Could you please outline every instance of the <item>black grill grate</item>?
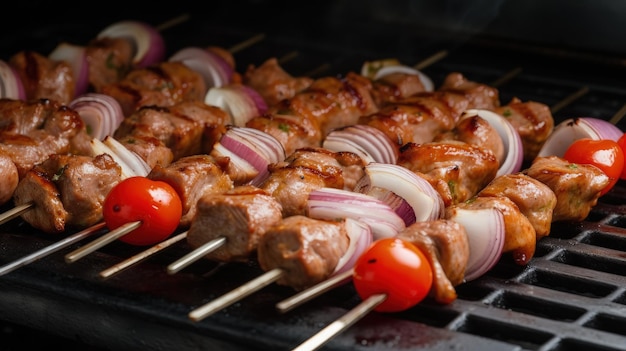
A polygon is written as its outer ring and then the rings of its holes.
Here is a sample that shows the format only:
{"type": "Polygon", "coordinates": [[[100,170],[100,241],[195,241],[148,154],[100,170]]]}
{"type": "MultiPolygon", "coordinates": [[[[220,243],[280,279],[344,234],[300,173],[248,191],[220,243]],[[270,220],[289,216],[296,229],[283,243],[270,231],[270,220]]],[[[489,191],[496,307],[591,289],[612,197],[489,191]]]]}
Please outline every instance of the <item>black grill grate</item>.
{"type": "MultiPolygon", "coordinates": [[[[97,273],[141,250],[114,243],[71,265],[64,263],[65,250],[0,278],[0,320],[110,350],[291,349],[361,302],[349,283],[281,316],[274,308],[275,303],[293,294],[290,289],[272,285],[196,324],[186,317],[191,309],[212,300],[262,273],[254,262],[219,265],[202,261],[171,277],[163,268],[189,251],[182,243],[104,282],[97,278],[97,273]]],[[[548,351],[625,349],[626,337],[626,184],[621,183],[601,200],[586,220],[580,223],[554,223],[550,235],[539,242],[535,256],[527,267],[515,266],[505,258],[484,277],[458,287],[459,298],[450,306],[440,306],[428,301],[396,315],[372,313],[324,346],[329,350],[541,350],[548,351]]],[[[163,33],[171,51],[187,46],[219,45],[228,48],[264,33],[264,39],[235,53],[240,73],[249,64],[260,64],[268,57],[278,57],[286,70],[295,75],[336,75],[359,69],[364,60],[396,56],[406,63],[417,63],[445,49],[448,55],[423,69],[437,84],[451,71],[458,71],[475,81],[494,83],[512,72],[517,73],[499,85],[503,104],[515,97],[543,102],[553,107],[556,122],[575,116],[591,116],[613,121],[625,131],[626,86],[619,80],[625,70],[618,60],[602,60],[585,52],[542,50],[523,42],[431,31],[412,26],[389,27],[383,23],[361,20],[356,16],[339,21],[347,12],[322,3],[308,9],[315,21],[295,14],[288,2],[240,1],[230,5],[222,4],[200,17],[190,4],[181,4],[181,13],[190,10],[191,19],[163,33]],[[587,92],[570,101],[580,91],[587,92]]],[[[116,11],[92,22],[65,20],[62,26],[48,18],[39,21],[43,29],[12,37],[7,43],[4,59],[27,43],[46,53],[60,40],[85,43],[94,32],[115,20],[132,17],[159,24],[177,13],[172,10],[132,16],[130,12],[116,11]]],[[[53,242],[51,238],[34,232],[17,220],[5,225],[0,240],[0,264],[17,259],[53,242]]]]}

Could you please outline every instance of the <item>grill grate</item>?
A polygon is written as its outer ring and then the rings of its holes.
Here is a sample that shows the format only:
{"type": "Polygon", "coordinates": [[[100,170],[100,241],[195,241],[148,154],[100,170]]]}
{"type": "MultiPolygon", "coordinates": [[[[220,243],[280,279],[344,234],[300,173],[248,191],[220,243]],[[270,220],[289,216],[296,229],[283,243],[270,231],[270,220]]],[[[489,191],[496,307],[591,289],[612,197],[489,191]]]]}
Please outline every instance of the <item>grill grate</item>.
{"type": "MultiPolygon", "coordinates": [[[[104,282],[96,278],[98,272],[142,250],[114,243],[72,265],[65,264],[62,251],[0,278],[0,320],[112,350],[291,349],[361,302],[349,284],[336,289],[282,316],[274,310],[275,303],[293,294],[290,289],[272,285],[198,323],[189,322],[187,312],[258,276],[262,272],[254,262],[219,265],[209,262],[199,262],[172,277],[163,268],[189,251],[183,242],[104,282]]],[[[626,185],[622,181],[595,207],[587,219],[580,223],[554,223],[550,235],[538,242],[535,256],[527,267],[516,266],[504,258],[491,272],[476,280],[458,287],[459,298],[447,307],[427,301],[407,311],[394,314],[372,313],[324,346],[329,350],[466,350],[620,350],[626,343],[626,185]]],[[[611,120],[625,131],[626,88],[616,78],[625,71],[613,61],[590,60],[588,55],[574,55],[503,41],[453,36],[425,31],[392,29],[379,24],[358,22],[355,17],[342,23],[322,5],[312,13],[321,23],[298,23],[284,2],[268,10],[266,2],[244,1],[252,13],[263,11],[275,14],[258,32],[247,15],[223,16],[239,12],[223,4],[201,19],[192,16],[189,21],[163,33],[172,50],[191,45],[217,45],[230,48],[263,32],[265,39],[235,53],[239,72],[270,57],[278,57],[286,70],[295,75],[333,75],[359,69],[363,60],[394,56],[406,63],[417,63],[444,49],[449,54],[422,70],[438,83],[451,71],[458,71],[475,81],[495,83],[512,72],[516,74],[499,86],[503,103],[513,98],[541,101],[553,107],[556,123],[572,116],[590,116],[611,120]]],[[[52,239],[34,232],[18,220],[5,225],[0,240],[0,263],[10,262],[52,243],[52,239]]],[[[36,33],[75,42],[84,42],[89,38],[84,21],[68,22],[36,33]]],[[[114,14],[89,26],[101,28],[125,14],[114,14]]],[[[152,23],[161,23],[171,15],[171,11],[148,19],[152,23]]],[[[30,41],[46,52],[52,40],[30,41]]],[[[16,38],[6,47],[19,49],[16,38]]]]}

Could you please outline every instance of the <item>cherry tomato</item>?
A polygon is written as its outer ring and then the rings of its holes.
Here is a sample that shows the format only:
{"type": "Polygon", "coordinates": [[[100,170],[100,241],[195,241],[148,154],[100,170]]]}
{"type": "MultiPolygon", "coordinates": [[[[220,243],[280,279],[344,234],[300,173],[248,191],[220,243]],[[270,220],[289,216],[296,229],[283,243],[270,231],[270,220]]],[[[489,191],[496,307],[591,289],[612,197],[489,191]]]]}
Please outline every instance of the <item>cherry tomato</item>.
{"type": "Polygon", "coordinates": [[[431,288],[433,280],[432,268],[424,253],[411,243],[397,238],[390,237],[377,240],[360,256],[355,264],[353,279],[353,283],[360,297],[364,300],[375,294],[385,293],[388,297],[374,309],[380,312],[395,312],[407,309],[421,302],[427,295],[431,288]]]}
{"type": "Polygon", "coordinates": [[[620,177],[622,180],[626,180],[626,133],[619,138],[617,142],[618,144],[621,148],[624,154],[625,158],[624,167],[622,171],[622,173],[620,177]]]}
{"type": "Polygon", "coordinates": [[[624,164],[624,153],[617,142],[609,139],[595,140],[587,138],[575,140],[569,147],[564,154],[563,158],[572,163],[585,164],[590,164],[596,166],[606,174],[610,180],[609,184],[602,190],[600,196],[605,194],[616,184],[623,172],[624,164]]]}
{"type": "Polygon", "coordinates": [[[151,245],[161,242],[173,233],[179,225],[182,214],[182,203],[177,193],[171,185],[162,181],[156,181],[143,177],[131,177],[123,180],[110,190],[103,204],[103,216],[108,229],[112,230],[127,223],[138,221],[143,222],[138,228],[119,238],[123,242],[134,245],[151,245]]]}

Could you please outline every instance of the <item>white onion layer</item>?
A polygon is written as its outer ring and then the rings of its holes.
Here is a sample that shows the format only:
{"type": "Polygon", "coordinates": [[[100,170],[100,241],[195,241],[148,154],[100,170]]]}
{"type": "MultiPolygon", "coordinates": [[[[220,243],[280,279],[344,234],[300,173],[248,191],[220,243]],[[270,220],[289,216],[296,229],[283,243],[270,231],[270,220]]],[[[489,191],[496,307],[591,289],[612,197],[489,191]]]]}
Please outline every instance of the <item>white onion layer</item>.
{"type": "Polygon", "coordinates": [[[394,146],[391,140],[381,131],[373,127],[366,125],[354,125],[336,129],[330,132],[325,139],[322,146],[327,149],[337,152],[347,151],[352,152],[358,155],[367,163],[374,162],[395,164],[398,156],[398,150],[394,146]]]}
{"type": "Polygon", "coordinates": [[[370,246],[373,241],[371,230],[366,224],[351,218],[345,218],[345,224],[350,241],[350,243],[348,248],[335,267],[335,269],[332,275],[335,275],[343,273],[353,268],[359,256],[370,246]]]}
{"type": "Polygon", "coordinates": [[[150,25],[140,21],[127,20],[114,23],[102,30],[97,36],[97,38],[109,37],[114,38],[124,38],[130,41],[135,49],[133,58],[133,62],[136,67],[143,68],[162,61],[165,56],[165,43],[163,38],[158,30],[150,25]]]}
{"type": "Polygon", "coordinates": [[[75,82],[75,96],[79,96],[87,92],[89,83],[89,68],[86,51],[85,47],[62,42],[47,56],[52,60],[57,61],[63,61],[69,64],[72,70],[72,74],[75,82]]]}
{"type": "Polygon", "coordinates": [[[69,107],[73,109],[78,113],[85,124],[91,137],[102,140],[109,135],[113,135],[115,131],[123,121],[124,117],[120,103],[111,96],[98,93],[87,93],[76,98],[69,103],[69,107]]]}
{"type": "Polygon", "coordinates": [[[15,70],[7,63],[1,60],[0,61],[0,98],[6,98],[20,100],[24,100],[26,97],[25,91],[21,79],[15,70]]]}
{"type": "Polygon", "coordinates": [[[581,117],[577,118],[570,118],[558,124],[545,142],[538,154],[538,157],[557,156],[562,157],[571,144],[578,139],[589,138],[595,140],[608,139],[617,141],[623,133],[617,126],[605,120],[591,117],[581,117]]]}

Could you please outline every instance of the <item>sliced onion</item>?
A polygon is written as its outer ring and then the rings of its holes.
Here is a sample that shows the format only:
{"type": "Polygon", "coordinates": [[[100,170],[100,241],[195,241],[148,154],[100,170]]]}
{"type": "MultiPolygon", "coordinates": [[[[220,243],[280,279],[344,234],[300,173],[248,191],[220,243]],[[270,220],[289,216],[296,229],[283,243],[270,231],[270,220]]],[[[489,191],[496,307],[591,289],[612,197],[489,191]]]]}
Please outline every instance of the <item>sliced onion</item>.
{"type": "Polygon", "coordinates": [[[453,206],[448,209],[447,218],[462,225],[465,229],[468,235],[470,255],[465,274],[465,281],[471,281],[481,276],[491,269],[497,263],[501,256],[505,238],[505,229],[503,216],[501,212],[495,208],[471,209],[464,209],[453,206]]]}
{"type": "Polygon", "coordinates": [[[219,87],[230,84],[233,74],[233,70],[231,66],[227,64],[225,60],[216,54],[207,50],[197,47],[187,47],[182,49],[181,49],[172,55],[169,60],[170,61],[183,63],[193,70],[201,74],[205,81],[207,89],[215,87],[219,87]]]}
{"type": "Polygon", "coordinates": [[[56,61],[62,61],[66,62],[70,65],[75,82],[75,96],[79,96],[87,92],[89,84],[89,69],[86,51],[85,47],[71,44],[64,42],[58,45],[49,55],[49,59],[56,61]]]}
{"type": "Polygon", "coordinates": [[[109,149],[131,169],[134,175],[141,176],[146,176],[150,173],[151,169],[147,162],[137,154],[127,148],[122,144],[111,136],[106,136],[103,142],[109,149]]]}
{"type": "Polygon", "coordinates": [[[232,180],[243,183],[250,181],[259,175],[259,171],[245,158],[239,155],[245,147],[246,152],[257,157],[258,157],[243,144],[238,144],[238,147],[229,146],[235,150],[233,151],[226,147],[221,142],[214,145],[212,153],[219,156],[228,157],[232,166],[237,169],[236,178],[232,180]]]}
{"type": "Polygon", "coordinates": [[[432,186],[429,182],[406,168],[398,165],[378,163],[372,162],[365,167],[365,174],[357,183],[354,191],[367,194],[375,188],[381,188],[392,192],[406,200],[413,210],[416,221],[425,221],[434,220],[442,217],[444,213],[444,205],[443,200],[440,195],[432,186]]]}
{"type": "Polygon", "coordinates": [[[219,107],[230,114],[233,126],[244,127],[248,121],[253,118],[262,115],[263,111],[267,111],[267,106],[261,96],[255,91],[249,88],[247,89],[243,86],[236,84],[210,88],[205,98],[205,103],[211,105],[219,107]]]}
{"type": "Polygon", "coordinates": [[[388,136],[381,131],[373,127],[366,125],[353,125],[336,129],[330,132],[325,139],[322,146],[327,149],[337,152],[348,151],[355,153],[365,160],[366,163],[372,162],[387,163],[395,164],[398,157],[398,151],[388,136]]]}
{"type": "MultiPolygon", "coordinates": [[[[333,275],[341,274],[353,268],[359,256],[370,246],[373,241],[372,234],[369,226],[357,220],[350,218],[345,218],[345,224],[350,241],[349,247],[348,248],[335,267],[333,275]]],[[[352,278],[348,277],[345,281],[349,281],[352,278]]]]}
{"type": "Polygon", "coordinates": [[[499,161],[500,165],[496,176],[515,173],[521,170],[524,158],[522,141],[520,135],[509,121],[504,117],[492,111],[481,109],[471,109],[465,111],[461,117],[461,118],[465,118],[474,116],[478,116],[486,120],[497,132],[500,136],[502,140],[505,152],[504,159],[499,161]]]}
{"type": "Polygon", "coordinates": [[[376,80],[390,74],[399,73],[410,74],[419,76],[421,82],[424,87],[425,91],[434,91],[434,84],[432,79],[416,68],[401,64],[397,59],[381,59],[383,60],[368,61],[363,64],[361,70],[361,75],[365,76],[373,80],[376,80]]]}
{"type": "Polygon", "coordinates": [[[387,204],[376,198],[365,194],[353,192],[347,190],[331,188],[320,188],[309,193],[307,204],[307,215],[312,218],[333,220],[339,218],[352,218],[360,221],[368,225],[371,229],[375,241],[382,238],[396,236],[398,232],[405,228],[404,220],[387,204]]]}
{"type": "Polygon", "coordinates": [[[110,155],[113,159],[121,168],[121,178],[124,179],[138,175],[122,158],[107,145],[102,141],[94,137],[91,141],[91,148],[94,155],[106,154],[110,155]]]}
{"type": "Polygon", "coordinates": [[[538,154],[538,157],[557,156],[562,157],[571,144],[578,139],[589,138],[595,140],[609,139],[617,141],[623,133],[617,126],[605,120],[591,117],[579,117],[565,120],[557,125],[544,144],[538,154]]]}
{"type": "Polygon", "coordinates": [[[1,60],[0,61],[0,98],[6,98],[18,100],[25,100],[26,94],[21,79],[16,71],[7,63],[1,60]]]}
{"type": "Polygon", "coordinates": [[[124,118],[123,112],[121,106],[117,100],[108,95],[97,93],[88,93],[80,96],[69,103],[69,107],[77,111],[86,125],[89,135],[100,140],[104,140],[107,136],[112,135],[122,122],[124,118]]]}
{"type": "Polygon", "coordinates": [[[133,57],[133,63],[136,67],[143,68],[161,62],[165,57],[165,43],[163,38],[158,30],[149,24],[138,21],[128,20],[118,22],[111,25],[102,30],[96,37],[101,38],[107,37],[114,38],[125,38],[131,42],[135,50],[133,57]]]}

